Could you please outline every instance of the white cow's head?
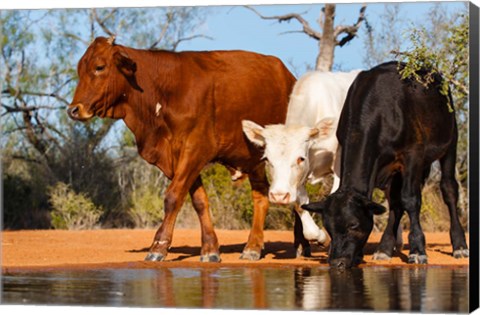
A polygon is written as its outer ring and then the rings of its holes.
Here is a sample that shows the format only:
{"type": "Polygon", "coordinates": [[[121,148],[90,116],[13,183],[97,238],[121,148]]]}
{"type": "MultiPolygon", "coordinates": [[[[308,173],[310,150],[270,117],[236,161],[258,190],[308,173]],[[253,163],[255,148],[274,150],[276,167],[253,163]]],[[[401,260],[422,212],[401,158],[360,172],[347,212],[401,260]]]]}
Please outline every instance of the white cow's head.
{"type": "Polygon", "coordinates": [[[325,118],[318,123],[316,127],[275,125],[267,125],[265,128],[251,121],[246,120],[242,121],[243,130],[249,140],[256,145],[264,148],[264,156],[271,175],[271,183],[269,193],[269,200],[274,203],[287,204],[295,202],[299,194],[299,189],[303,188],[310,170],[309,151],[310,147],[316,142],[321,141],[334,136],[335,124],[336,120],[332,118],[325,118]]]}

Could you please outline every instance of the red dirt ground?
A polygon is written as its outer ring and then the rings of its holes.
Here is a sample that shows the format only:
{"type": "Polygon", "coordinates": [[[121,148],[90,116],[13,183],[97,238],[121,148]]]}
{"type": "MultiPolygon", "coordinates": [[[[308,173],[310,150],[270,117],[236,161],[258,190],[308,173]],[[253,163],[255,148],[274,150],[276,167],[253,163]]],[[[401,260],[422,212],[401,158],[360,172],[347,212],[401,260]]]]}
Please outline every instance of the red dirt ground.
{"type": "MultiPolygon", "coordinates": [[[[293,233],[289,231],[265,231],[265,256],[259,261],[251,262],[238,259],[247,239],[249,231],[243,230],[216,230],[221,248],[220,247],[222,263],[200,263],[200,230],[175,229],[172,246],[165,262],[143,262],[156,230],[136,230],[118,229],[110,230],[67,231],[58,230],[6,231],[1,232],[1,255],[2,273],[15,271],[38,269],[142,268],[154,268],[158,266],[183,267],[268,266],[313,266],[326,265],[326,251],[315,246],[311,249],[315,258],[310,259],[296,258],[293,246],[293,233]]],[[[429,265],[456,266],[468,266],[469,259],[454,259],[451,255],[452,250],[449,235],[445,233],[426,233],[427,249],[429,265]]],[[[401,255],[394,257],[388,262],[372,261],[372,255],[381,237],[380,233],[373,233],[365,249],[365,263],[360,266],[376,265],[397,266],[407,266],[408,245],[407,233],[403,235],[406,246],[401,255]]]]}

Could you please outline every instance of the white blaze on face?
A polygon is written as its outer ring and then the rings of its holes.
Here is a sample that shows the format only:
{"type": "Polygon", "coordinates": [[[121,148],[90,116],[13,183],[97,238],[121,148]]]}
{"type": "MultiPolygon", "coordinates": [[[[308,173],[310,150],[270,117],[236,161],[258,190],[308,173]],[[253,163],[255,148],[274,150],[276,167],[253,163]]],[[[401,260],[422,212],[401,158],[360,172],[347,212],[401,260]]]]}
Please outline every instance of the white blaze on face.
{"type": "Polygon", "coordinates": [[[250,121],[243,121],[243,129],[250,141],[257,145],[265,148],[264,158],[267,160],[267,164],[271,175],[271,180],[269,194],[269,200],[274,203],[285,204],[297,202],[310,170],[309,150],[314,141],[320,141],[329,137],[333,134],[334,123],[334,119],[328,118],[322,120],[316,127],[275,125],[269,125],[264,128],[250,121]]]}

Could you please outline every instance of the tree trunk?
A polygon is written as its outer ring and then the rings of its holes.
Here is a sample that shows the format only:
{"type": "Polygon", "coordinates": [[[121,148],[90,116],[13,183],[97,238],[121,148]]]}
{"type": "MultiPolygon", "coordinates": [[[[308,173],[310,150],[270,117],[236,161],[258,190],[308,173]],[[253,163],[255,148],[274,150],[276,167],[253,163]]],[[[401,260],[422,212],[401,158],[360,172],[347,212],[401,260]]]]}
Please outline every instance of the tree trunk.
{"type": "Polygon", "coordinates": [[[326,4],[323,11],[324,18],[322,22],[321,18],[319,22],[323,30],[321,39],[319,42],[319,53],[317,57],[316,64],[316,70],[321,71],[331,71],[333,63],[334,57],[334,52],[336,44],[336,41],[334,33],[335,4],[326,4]]]}

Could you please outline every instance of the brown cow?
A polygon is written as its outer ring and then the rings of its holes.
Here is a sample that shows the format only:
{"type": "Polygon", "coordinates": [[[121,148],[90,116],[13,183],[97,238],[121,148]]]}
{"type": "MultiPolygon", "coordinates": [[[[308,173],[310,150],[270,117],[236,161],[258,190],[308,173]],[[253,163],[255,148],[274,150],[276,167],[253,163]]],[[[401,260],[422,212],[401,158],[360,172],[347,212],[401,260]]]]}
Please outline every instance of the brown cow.
{"type": "Polygon", "coordinates": [[[245,51],[177,52],[134,49],[115,44],[112,38],[99,37],[90,46],[78,64],[79,81],[72,103],[68,109],[69,116],[76,120],[87,120],[95,116],[123,119],[129,129],[134,133],[139,153],[146,161],[157,166],[171,181],[165,196],[165,218],[155,236],[146,260],[159,261],[164,260],[171,244],[175,220],[188,192],[200,220],[202,240],[201,261],[219,261],[219,245],[210,217],[207,196],[200,177],[201,170],[210,162],[218,162],[232,169],[248,174],[251,185],[254,204],[253,225],[241,258],[253,260],[259,259],[263,245],[263,228],[268,205],[268,183],[265,172],[264,164],[261,160],[262,152],[249,143],[242,131],[241,120],[249,119],[263,125],[284,122],[288,101],[295,79],[279,59],[245,51]]]}

